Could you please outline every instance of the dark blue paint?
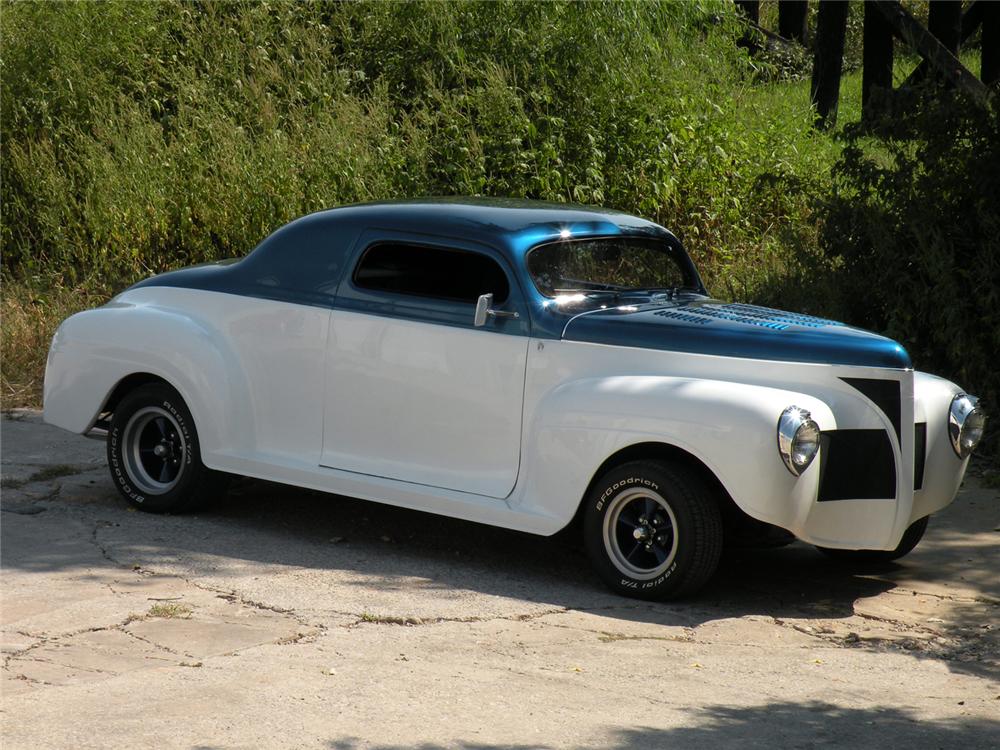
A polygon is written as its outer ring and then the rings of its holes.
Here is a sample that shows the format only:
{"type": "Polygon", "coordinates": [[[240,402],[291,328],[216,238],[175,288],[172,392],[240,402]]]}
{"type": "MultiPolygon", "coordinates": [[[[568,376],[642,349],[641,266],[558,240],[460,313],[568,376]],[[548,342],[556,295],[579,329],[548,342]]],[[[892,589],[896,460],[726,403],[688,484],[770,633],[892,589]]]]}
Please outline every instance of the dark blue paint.
{"type": "Polygon", "coordinates": [[[536,290],[525,269],[524,255],[536,245],[565,237],[617,236],[624,235],[661,238],[681,248],[675,236],[654,223],[613,210],[521,200],[441,198],[347,206],[311,214],[277,229],[244,259],[226,266],[199,266],[159,275],[134,286],[173,286],[202,289],[303,304],[354,309],[398,317],[410,317],[452,325],[462,325],[464,310],[456,312],[453,303],[424,301],[419,310],[401,296],[387,293],[358,295],[349,282],[350,270],[370,240],[380,236],[417,245],[429,243],[485,251],[501,261],[522,293],[520,301],[513,295],[505,307],[522,313],[517,324],[495,322],[493,326],[506,332],[558,339],[568,318],[546,314],[545,309],[551,302],[536,290]]]}
{"type": "Polygon", "coordinates": [[[795,323],[796,315],[752,306],[732,305],[693,296],[673,307],[642,306],[632,312],[610,310],[590,313],[575,318],[566,326],[565,340],[682,352],[769,360],[895,368],[912,368],[909,355],[897,342],[870,332],[829,321],[803,316],[804,320],[795,323]]]}
{"type": "Polygon", "coordinates": [[[689,294],[685,300],[641,307],[635,313],[609,310],[574,318],[579,310],[557,304],[537,291],[526,270],[525,253],[540,244],[566,238],[622,235],[659,238],[679,249],[686,263],[690,263],[678,240],[665,229],[649,221],[612,210],[560,204],[498,199],[426,199],[347,206],[307,215],[278,229],[242,260],[197,266],[152,277],[133,287],[168,286],[199,289],[460,326],[468,326],[473,306],[415,299],[396,294],[356,290],[350,282],[350,270],[372,237],[383,235],[402,241],[473,249],[493,255],[511,275],[511,297],[505,307],[523,313],[518,323],[494,321],[491,325],[504,332],[541,338],[570,340],[759,359],[910,368],[910,358],[898,343],[871,333],[806,316],[743,306],[720,308],[719,303],[698,309],[708,298],[689,294]]]}
{"type": "MultiPolygon", "coordinates": [[[[354,283],[353,272],[344,273],[338,288],[334,308],[339,309],[464,328],[474,328],[475,304],[464,302],[363,288],[354,283]]],[[[352,272],[367,249],[379,243],[414,244],[413,252],[420,253],[420,246],[435,245],[486,255],[496,262],[507,276],[510,292],[507,300],[499,307],[504,310],[519,313],[519,318],[490,317],[486,322],[485,328],[513,335],[531,336],[531,318],[518,276],[505,256],[491,246],[461,238],[451,238],[446,241],[424,235],[417,237],[412,233],[383,229],[368,229],[360,235],[348,257],[348,267],[352,272]]]]}

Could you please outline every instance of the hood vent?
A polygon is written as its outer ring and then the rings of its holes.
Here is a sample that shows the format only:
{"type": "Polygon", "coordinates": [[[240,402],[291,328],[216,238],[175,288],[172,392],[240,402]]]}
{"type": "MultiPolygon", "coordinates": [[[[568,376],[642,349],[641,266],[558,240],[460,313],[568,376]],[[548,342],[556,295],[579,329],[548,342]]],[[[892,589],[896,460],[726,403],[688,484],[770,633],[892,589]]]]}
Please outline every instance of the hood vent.
{"type": "Polygon", "coordinates": [[[680,310],[675,309],[658,311],[655,314],[662,317],[679,320],[692,323],[701,324],[706,324],[711,322],[711,318],[680,310]]]}
{"type": "Polygon", "coordinates": [[[664,317],[694,323],[709,323],[713,320],[721,320],[777,330],[784,330],[792,326],[815,328],[844,325],[837,322],[815,317],[745,304],[731,303],[733,304],[706,304],[675,309],[657,311],[655,314],[664,317]]]}

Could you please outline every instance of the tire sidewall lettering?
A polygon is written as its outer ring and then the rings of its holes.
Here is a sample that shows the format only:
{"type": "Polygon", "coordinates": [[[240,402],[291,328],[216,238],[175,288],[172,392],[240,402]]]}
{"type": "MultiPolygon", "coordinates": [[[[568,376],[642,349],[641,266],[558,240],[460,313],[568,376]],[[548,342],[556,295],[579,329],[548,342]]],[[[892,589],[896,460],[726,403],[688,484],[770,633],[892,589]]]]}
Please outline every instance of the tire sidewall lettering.
{"type": "Polygon", "coordinates": [[[174,417],[181,430],[185,445],[187,449],[184,454],[184,462],[185,466],[191,465],[193,454],[193,447],[190,432],[186,421],[183,416],[168,400],[164,400],[161,405],[166,410],[174,417]]]}
{"type": "Polygon", "coordinates": [[[668,569],[655,579],[646,581],[622,577],[619,583],[624,587],[631,589],[642,590],[654,588],[668,580],[677,568],[677,563],[675,560],[668,569]]]}
{"type": "MultiPolygon", "coordinates": [[[[123,451],[125,447],[122,443],[121,427],[114,426],[107,437],[109,446],[108,455],[112,478],[119,487],[120,491],[132,502],[140,505],[148,498],[136,490],[123,466],[123,451]]],[[[188,421],[178,408],[167,398],[159,402],[159,406],[168,412],[175,420],[181,431],[186,448],[184,452],[184,462],[185,472],[193,463],[194,452],[197,448],[189,427],[188,421]]],[[[169,492],[155,498],[166,497],[177,491],[187,478],[182,474],[179,485],[175,487],[169,492]]]]}
{"type": "MultiPolygon", "coordinates": [[[[639,476],[627,476],[608,485],[594,504],[594,508],[600,515],[605,512],[610,500],[624,490],[638,486],[645,487],[651,490],[659,492],[660,488],[659,484],[645,477],[639,476]]],[[[661,586],[677,572],[679,560],[674,560],[668,568],[654,579],[650,580],[641,580],[625,576],[618,570],[619,578],[618,583],[621,588],[631,591],[647,591],[661,586]]]]}
{"type": "Polygon", "coordinates": [[[116,427],[112,429],[108,439],[110,442],[110,447],[109,454],[113,479],[117,482],[122,491],[131,500],[139,504],[143,503],[145,497],[134,490],[129,481],[127,474],[123,469],[120,456],[121,451],[120,436],[120,429],[116,427]]]}
{"type": "Polygon", "coordinates": [[[618,481],[606,488],[599,498],[595,506],[595,510],[602,512],[609,498],[616,494],[621,490],[637,485],[647,487],[655,491],[659,491],[659,485],[648,479],[640,477],[628,477],[628,478],[618,481]]]}

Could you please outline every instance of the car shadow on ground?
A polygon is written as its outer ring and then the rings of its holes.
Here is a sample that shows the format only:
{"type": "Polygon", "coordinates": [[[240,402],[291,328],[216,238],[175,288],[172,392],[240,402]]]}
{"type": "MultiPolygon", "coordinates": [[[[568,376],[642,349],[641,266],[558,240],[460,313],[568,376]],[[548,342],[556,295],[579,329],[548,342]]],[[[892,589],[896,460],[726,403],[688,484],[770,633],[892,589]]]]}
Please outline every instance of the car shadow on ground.
{"type": "MultiPolygon", "coordinates": [[[[347,585],[370,585],[373,577],[383,589],[413,587],[415,577],[423,588],[461,589],[588,611],[601,611],[623,619],[693,627],[709,620],[747,615],[825,619],[851,616],[856,599],[876,595],[893,587],[893,583],[854,574],[803,543],[780,549],[728,551],[715,578],[698,596],[670,604],[648,603],[617,596],[607,590],[592,571],[575,527],[547,538],[380,504],[246,479],[236,480],[228,496],[196,514],[174,517],[129,513],[103,476],[80,502],[101,507],[103,523],[115,523],[116,547],[141,549],[155,571],[155,557],[176,558],[177,552],[282,566],[350,571],[361,575],[347,578],[347,585]]],[[[61,562],[42,553],[28,564],[38,570],[61,562]]]]}
{"type": "MultiPolygon", "coordinates": [[[[670,729],[639,727],[612,730],[605,746],[609,750],[668,750],[672,748],[715,750],[720,747],[863,747],[873,744],[893,748],[962,748],[966,750],[992,749],[1000,746],[1000,721],[957,717],[938,721],[919,720],[905,710],[893,707],[845,708],[818,700],[804,703],[775,702],[753,707],[738,707],[721,705],[701,707],[691,712],[687,726],[670,729]]],[[[442,750],[446,747],[464,750],[548,750],[549,745],[495,744],[461,740],[445,744],[427,743],[416,745],[372,745],[358,738],[340,738],[327,742],[329,750],[357,750],[362,747],[378,750],[442,750]]]]}
{"type": "MultiPolygon", "coordinates": [[[[977,551],[961,549],[962,533],[939,528],[935,543],[956,547],[959,551],[931,566],[915,555],[901,563],[884,564],[874,569],[852,570],[800,542],[780,549],[728,551],[713,581],[695,597],[672,603],[649,603],[623,598],[608,591],[592,572],[575,528],[546,538],[379,504],[247,479],[236,479],[227,497],[195,514],[174,517],[128,512],[107,478],[94,475],[91,488],[61,495],[59,504],[87,506],[98,511],[99,525],[114,526],[114,545],[120,560],[139,556],[151,570],[168,568],[182,557],[197,568],[201,559],[211,569],[241,561],[266,565],[342,572],[335,585],[407,590],[471,591],[546,606],[592,612],[625,621],[685,627],[746,615],[804,620],[834,620],[854,616],[856,602],[895,589],[894,577],[901,572],[921,581],[960,576],[962,562],[977,551]]],[[[40,550],[26,559],[4,561],[4,565],[43,570],[71,566],[71,560],[40,550]]],[[[954,663],[950,667],[987,676],[991,666],[954,663]]],[[[960,621],[948,626],[964,633],[983,626],[978,620],[960,621]]],[[[998,584],[985,581],[988,596],[998,584]]]]}

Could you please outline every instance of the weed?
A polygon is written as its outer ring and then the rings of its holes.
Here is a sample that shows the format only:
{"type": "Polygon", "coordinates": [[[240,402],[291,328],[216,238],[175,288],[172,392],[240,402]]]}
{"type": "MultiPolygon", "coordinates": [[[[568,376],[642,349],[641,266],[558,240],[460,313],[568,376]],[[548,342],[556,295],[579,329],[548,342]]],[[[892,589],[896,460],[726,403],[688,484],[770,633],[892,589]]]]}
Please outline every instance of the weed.
{"type": "Polygon", "coordinates": [[[16,489],[32,483],[50,481],[61,477],[74,475],[80,473],[80,468],[75,466],[64,464],[57,464],[39,469],[26,478],[11,477],[9,476],[0,479],[0,486],[4,489],[16,489]]]}
{"type": "Polygon", "coordinates": [[[190,617],[193,610],[189,605],[177,602],[159,602],[150,607],[147,613],[147,617],[153,618],[176,619],[185,619],[190,617]]]}
{"type": "Polygon", "coordinates": [[[75,466],[64,464],[56,464],[58,465],[46,466],[33,473],[27,481],[30,482],[39,482],[48,481],[66,476],[74,475],[80,473],[80,468],[75,466]]]}

